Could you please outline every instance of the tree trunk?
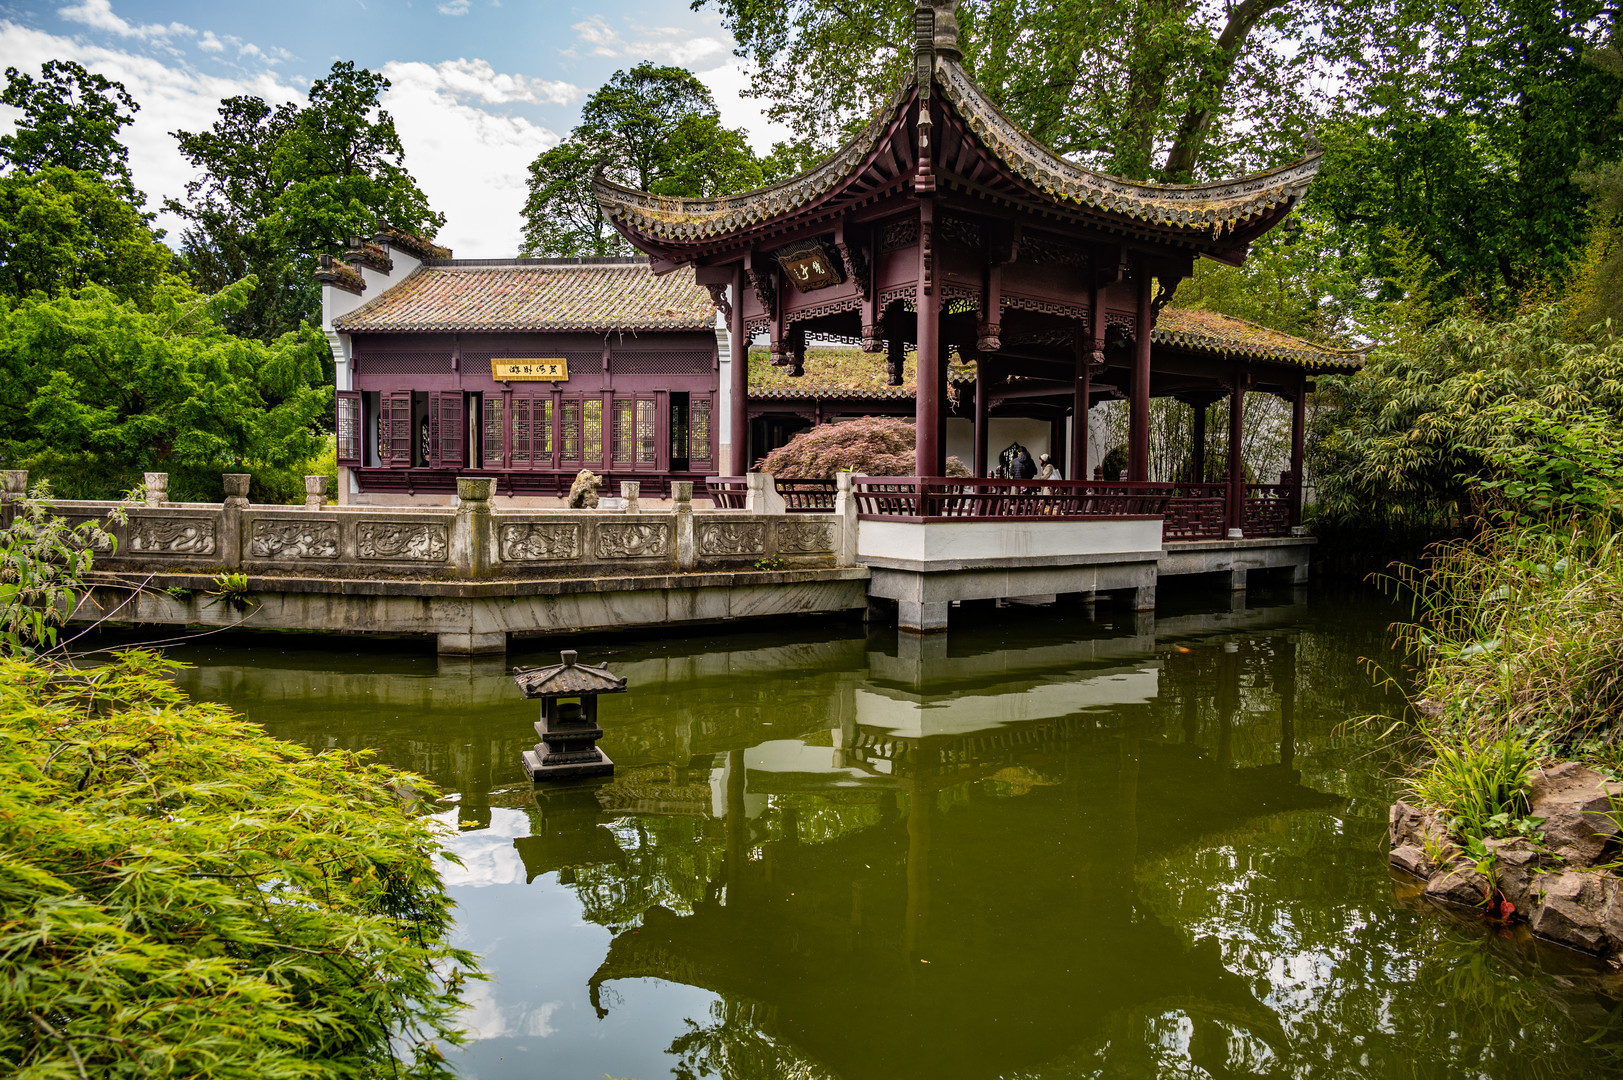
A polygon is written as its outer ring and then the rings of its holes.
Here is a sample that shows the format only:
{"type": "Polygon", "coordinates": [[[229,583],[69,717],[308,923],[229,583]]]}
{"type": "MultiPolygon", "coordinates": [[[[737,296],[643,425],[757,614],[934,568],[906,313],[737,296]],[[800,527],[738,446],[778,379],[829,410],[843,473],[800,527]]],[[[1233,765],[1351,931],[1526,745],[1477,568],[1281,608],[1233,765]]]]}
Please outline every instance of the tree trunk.
{"type": "Polygon", "coordinates": [[[1212,119],[1220,105],[1236,63],[1250,33],[1266,14],[1285,5],[1286,0],[1244,0],[1229,9],[1227,22],[1215,44],[1212,62],[1198,82],[1170,148],[1163,172],[1167,182],[1189,182],[1205,146],[1206,138],[1212,119]]]}

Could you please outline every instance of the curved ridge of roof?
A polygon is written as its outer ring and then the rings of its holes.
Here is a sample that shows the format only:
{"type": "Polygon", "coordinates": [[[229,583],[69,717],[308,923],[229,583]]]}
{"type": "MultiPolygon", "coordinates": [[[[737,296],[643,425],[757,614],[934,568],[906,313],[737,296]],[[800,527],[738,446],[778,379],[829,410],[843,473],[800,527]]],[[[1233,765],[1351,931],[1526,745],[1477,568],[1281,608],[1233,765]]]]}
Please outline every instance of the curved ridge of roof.
{"type": "Polygon", "coordinates": [[[946,57],[937,61],[936,81],[980,142],[1020,176],[1048,194],[1087,206],[1122,213],[1155,225],[1228,231],[1245,219],[1300,198],[1318,171],[1322,152],[1313,152],[1290,164],[1236,178],[1199,184],[1169,184],[1131,180],[1088,169],[1068,161],[1025,132],[993,103],[955,60],[946,57]]]}
{"type": "Polygon", "coordinates": [[[794,210],[831,190],[850,177],[859,164],[875,150],[898,110],[917,85],[910,76],[885,109],[877,110],[864,129],[820,163],[802,174],[758,189],[725,196],[701,198],[656,195],[616,183],[603,176],[601,164],[593,176],[593,194],[611,222],[631,224],[634,228],[669,240],[698,241],[763,221],[794,210]]]}

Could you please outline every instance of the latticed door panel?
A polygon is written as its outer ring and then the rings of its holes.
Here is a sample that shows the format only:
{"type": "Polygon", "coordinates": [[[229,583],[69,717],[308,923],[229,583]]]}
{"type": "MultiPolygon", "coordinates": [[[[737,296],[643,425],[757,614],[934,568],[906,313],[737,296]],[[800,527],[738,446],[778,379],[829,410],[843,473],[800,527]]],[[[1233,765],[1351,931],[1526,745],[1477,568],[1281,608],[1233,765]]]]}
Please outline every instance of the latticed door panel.
{"type": "Polygon", "coordinates": [[[687,441],[689,468],[695,471],[709,471],[713,468],[714,456],[714,446],[712,434],[712,398],[708,396],[693,395],[690,400],[688,437],[687,441]]]}
{"type": "Polygon", "coordinates": [[[462,468],[464,461],[464,447],[465,441],[463,396],[460,391],[434,393],[429,399],[429,455],[431,466],[438,468],[462,468]]]}
{"type": "Polygon", "coordinates": [[[613,421],[612,460],[618,466],[630,466],[636,459],[636,408],[637,402],[630,398],[614,398],[613,403],[613,421]]]}
{"type": "Polygon", "coordinates": [[[560,402],[560,448],[562,461],[579,464],[582,460],[582,419],[580,399],[566,398],[560,402]]]}
{"type": "Polygon", "coordinates": [[[396,391],[380,395],[381,408],[379,449],[380,459],[389,467],[410,468],[412,461],[412,410],[411,393],[407,391],[396,391]]]}
{"type": "Polygon", "coordinates": [[[635,433],[636,463],[641,466],[651,467],[657,464],[657,400],[651,397],[646,398],[638,397],[635,403],[635,433]]]}
{"type": "Polygon", "coordinates": [[[487,468],[508,468],[504,455],[505,418],[503,398],[500,394],[492,393],[484,397],[482,411],[482,465],[487,468]]]}
{"type": "Polygon", "coordinates": [[[362,413],[361,395],[354,391],[338,391],[335,403],[335,425],[337,464],[343,466],[358,466],[363,464],[362,413]]]}
{"type": "Polygon", "coordinates": [[[582,450],[585,463],[600,463],[603,458],[603,402],[601,398],[588,398],[582,402],[582,450]]]}

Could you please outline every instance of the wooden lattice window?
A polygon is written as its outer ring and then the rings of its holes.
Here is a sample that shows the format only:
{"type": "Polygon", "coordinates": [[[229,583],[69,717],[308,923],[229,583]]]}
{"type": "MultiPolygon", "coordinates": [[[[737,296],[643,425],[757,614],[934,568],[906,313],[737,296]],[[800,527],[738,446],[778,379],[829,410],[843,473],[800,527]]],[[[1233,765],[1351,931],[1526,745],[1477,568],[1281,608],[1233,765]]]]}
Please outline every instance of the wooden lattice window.
{"type": "Polygon", "coordinates": [[[650,397],[636,399],[636,460],[639,464],[652,465],[657,463],[657,400],[650,397]]]}
{"type": "Polygon", "coordinates": [[[429,428],[430,466],[438,468],[461,468],[464,463],[464,449],[466,438],[464,427],[464,404],[462,391],[432,393],[429,399],[429,428]]]}
{"type": "Polygon", "coordinates": [[[713,460],[712,421],[712,401],[711,397],[694,394],[690,400],[688,438],[688,456],[691,468],[698,469],[701,463],[708,463],[713,460]]]}
{"type": "Polygon", "coordinates": [[[362,411],[362,402],[360,393],[353,391],[338,391],[335,403],[335,424],[337,464],[344,466],[359,466],[363,464],[362,411]]]}
{"type": "Polygon", "coordinates": [[[548,468],[552,465],[553,443],[553,402],[551,396],[541,397],[515,395],[512,402],[513,424],[512,449],[512,468],[548,468]]]}
{"type": "Polygon", "coordinates": [[[583,401],[582,437],[584,460],[590,462],[602,461],[603,454],[603,403],[601,398],[590,398],[583,401]]]}
{"type": "Polygon", "coordinates": [[[483,401],[483,436],[482,465],[487,468],[504,468],[507,464],[504,459],[504,402],[500,393],[487,393],[483,401]]]}
{"type": "Polygon", "coordinates": [[[379,443],[379,456],[382,463],[387,467],[408,468],[412,462],[412,401],[410,391],[395,391],[380,394],[379,443]]]}
{"type": "Polygon", "coordinates": [[[635,400],[628,398],[614,398],[613,403],[613,424],[612,457],[615,464],[629,464],[637,460],[635,400]]]}
{"type": "Polygon", "coordinates": [[[561,456],[564,461],[581,462],[581,400],[574,398],[566,398],[561,403],[561,456]]]}

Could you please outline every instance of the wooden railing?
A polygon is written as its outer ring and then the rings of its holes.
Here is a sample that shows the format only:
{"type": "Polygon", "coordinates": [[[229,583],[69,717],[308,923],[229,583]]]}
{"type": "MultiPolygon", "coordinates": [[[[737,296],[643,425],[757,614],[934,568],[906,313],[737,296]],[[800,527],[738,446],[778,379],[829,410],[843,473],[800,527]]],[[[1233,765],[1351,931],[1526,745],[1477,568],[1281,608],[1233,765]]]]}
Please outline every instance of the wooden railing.
{"type": "Polygon", "coordinates": [[[1295,489],[1295,484],[1247,484],[1246,489],[1243,528],[1244,535],[1249,538],[1282,537],[1290,535],[1292,512],[1295,489]]]}
{"type": "Polygon", "coordinates": [[[1138,482],[1058,481],[975,479],[935,477],[855,477],[852,482],[860,514],[863,518],[925,520],[980,518],[1011,520],[1082,520],[1106,517],[1164,517],[1174,485],[1138,482]]]}
{"type": "MultiPolygon", "coordinates": [[[[834,509],[837,486],[834,480],[808,479],[774,479],[775,488],[785,502],[786,510],[791,513],[829,512],[834,509]]],[[[719,509],[744,509],[747,492],[747,479],[743,477],[728,477],[714,476],[705,478],[705,485],[715,506],[719,509]]]]}
{"type": "Polygon", "coordinates": [[[1228,533],[1228,485],[1224,483],[1180,483],[1175,485],[1175,495],[1170,501],[1164,523],[1163,534],[1165,540],[1223,539],[1228,533]]]}

